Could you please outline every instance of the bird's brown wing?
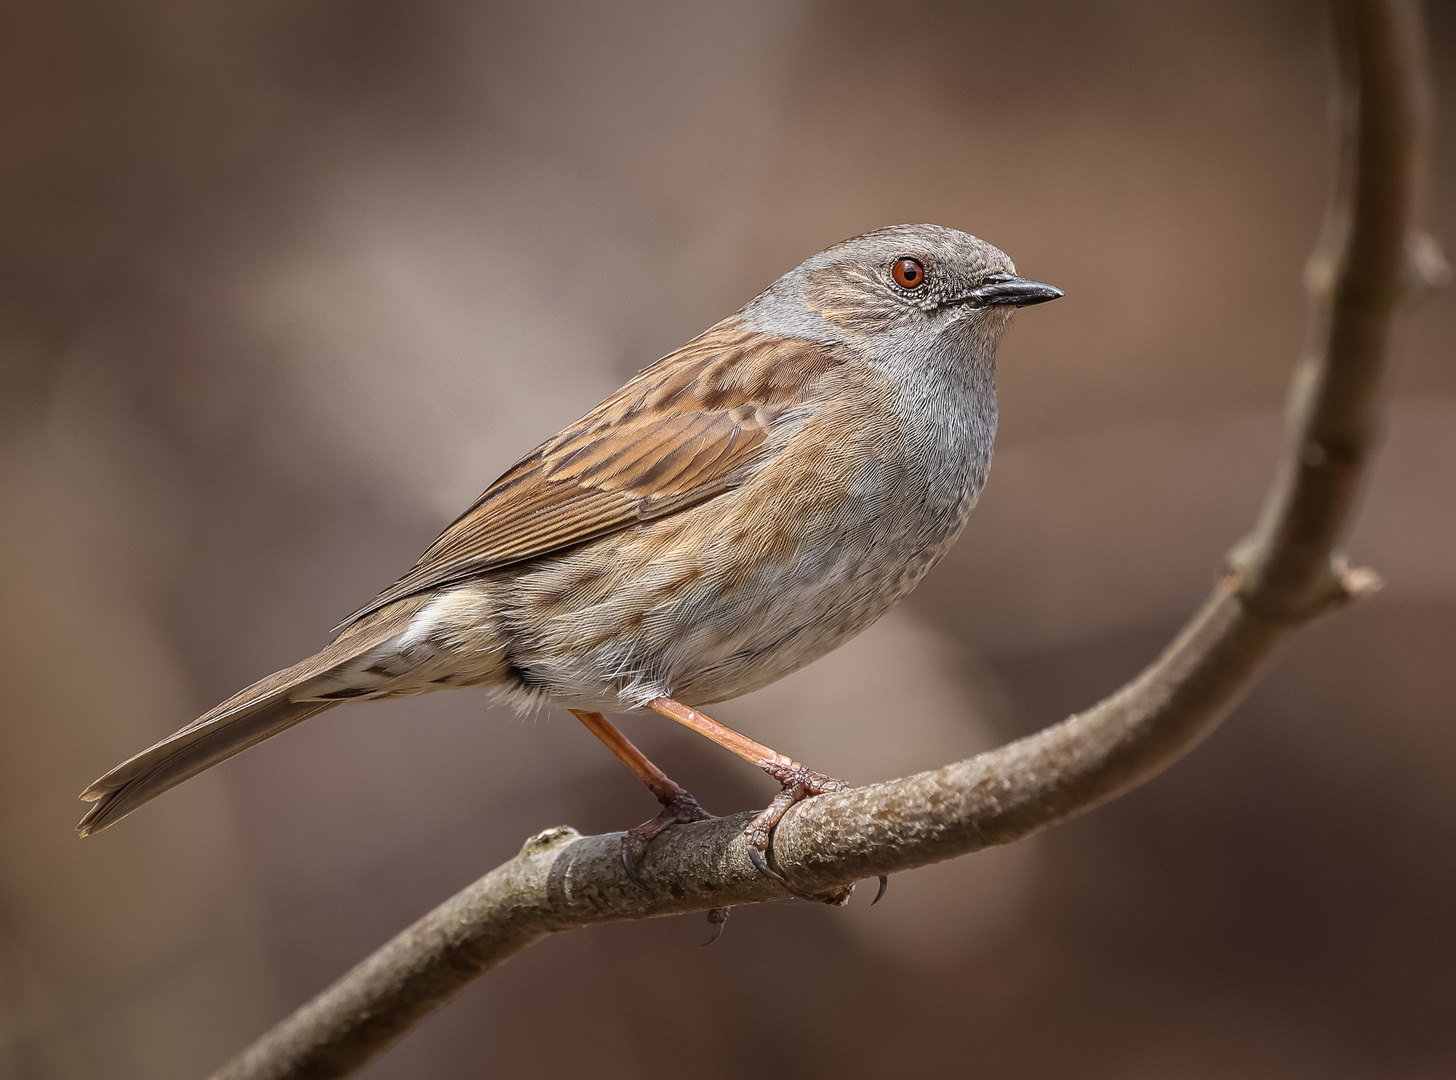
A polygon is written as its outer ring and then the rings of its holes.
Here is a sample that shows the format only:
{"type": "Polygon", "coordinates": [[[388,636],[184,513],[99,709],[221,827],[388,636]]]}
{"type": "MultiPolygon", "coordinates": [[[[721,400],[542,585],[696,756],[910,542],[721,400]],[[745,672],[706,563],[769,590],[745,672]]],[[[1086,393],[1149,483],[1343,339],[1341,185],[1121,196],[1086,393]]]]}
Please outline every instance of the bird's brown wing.
{"type": "Polygon", "coordinates": [[[473,505],[432,543],[411,571],[346,620],[343,626],[402,597],[566,548],[687,507],[741,484],[768,451],[775,425],[791,421],[812,383],[843,359],[831,345],[749,331],[732,321],[719,325],[640,373],[609,399],[525,457],[488,488],[473,505]]]}

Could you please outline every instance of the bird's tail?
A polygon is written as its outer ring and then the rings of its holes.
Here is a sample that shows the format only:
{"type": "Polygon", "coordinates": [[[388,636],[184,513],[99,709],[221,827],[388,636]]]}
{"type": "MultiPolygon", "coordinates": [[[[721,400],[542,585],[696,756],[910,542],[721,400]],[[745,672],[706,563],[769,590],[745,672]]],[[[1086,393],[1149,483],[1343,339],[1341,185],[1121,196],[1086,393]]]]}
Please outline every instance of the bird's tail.
{"type": "Polygon", "coordinates": [[[198,773],[334,705],[351,694],[339,692],[335,701],[317,697],[320,682],[337,686],[336,675],[403,630],[418,604],[405,601],[353,626],[319,653],[254,683],[182,729],[112,769],[80,794],[83,800],[94,803],[76,828],[82,837],[104,829],[147,802],[198,773]]]}

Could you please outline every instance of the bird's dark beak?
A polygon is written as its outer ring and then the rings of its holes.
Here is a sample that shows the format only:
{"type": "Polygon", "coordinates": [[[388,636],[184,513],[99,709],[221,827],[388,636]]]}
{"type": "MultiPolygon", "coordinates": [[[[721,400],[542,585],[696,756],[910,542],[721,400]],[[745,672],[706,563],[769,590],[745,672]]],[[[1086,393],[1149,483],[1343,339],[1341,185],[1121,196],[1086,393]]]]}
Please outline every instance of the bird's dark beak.
{"type": "Polygon", "coordinates": [[[1062,297],[1065,293],[1053,286],[1003,273],[988,275],[983,284],[969,293],[966,299],[980,306],[1008,306],[1023,307],[1042,303],[1062,297]]]}

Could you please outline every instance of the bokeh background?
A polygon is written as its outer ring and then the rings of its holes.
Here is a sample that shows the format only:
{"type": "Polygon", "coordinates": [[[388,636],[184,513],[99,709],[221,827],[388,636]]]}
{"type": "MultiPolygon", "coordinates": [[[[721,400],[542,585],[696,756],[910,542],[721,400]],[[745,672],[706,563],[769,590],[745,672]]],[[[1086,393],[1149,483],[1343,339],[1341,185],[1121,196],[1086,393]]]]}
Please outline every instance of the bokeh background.
{"type": "MultiPolygon", "coordinates": [[[[77,792],[99,774],[248,682],[322,645],[328,627],[408,566],[437,531],[519,454],[822,246],[885,223],[933,221],[979,233],[1068,296],[1020,316],[1001,351],[1002,428],[990,485],[965,538],[910,602],[839,653],[720,716],[824,770],[863,782],[949,761],[1047,724],[1107,693],[1152,657],[1213,581],[1221,554],[1250,524],[1271,466],[1284,387],[1304,331],[1301,267],[1316,235],[1329,169],[1324,18],[1310,0],[634,3],[217,0],[208,4],[21,2],[0,4],[0,1077],[167,1080],[203,1076],[375,946],[550,825],[622,829],[656,810],[638,784],[565,713],[518,719],[469,692],[337,709],[183,786],[96,839],[76,840],[77,792]]],[[[1388,433],[1349,547],[1389,579],[1385,592],[1306,631],[1210,743],[1123,801],[1019,844],[895,878],[885,904],[743,908],[712,950],[701,916],[598,928],[538,944],[463,994],[365,1072],[371,1080],[521,1075],[1106,1078],[1432,1078],[1456,1072],[1456,305],[1447,293],[1412,315],[1390,394],[1388,433]]],[[[772,786],[739,761],[661,720],[629,718],[626,730],[715,811],[761,806],[772,786]]],[[[1437,120],[1456,115],[1456,9],[1431,2],[1437,120]]],[[[1451,248],[1456,167],[1448,123],[1434,146],[1430,229],[1451,248]]]]}

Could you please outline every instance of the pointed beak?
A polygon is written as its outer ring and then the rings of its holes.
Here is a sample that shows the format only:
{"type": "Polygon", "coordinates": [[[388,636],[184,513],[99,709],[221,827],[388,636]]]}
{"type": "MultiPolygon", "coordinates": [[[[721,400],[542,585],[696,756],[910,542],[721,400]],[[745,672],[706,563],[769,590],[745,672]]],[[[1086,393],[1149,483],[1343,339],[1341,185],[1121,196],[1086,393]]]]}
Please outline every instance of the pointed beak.
{"type": "Polygon", "coordinates": [[[1047,302],[1062,297],[1064,293],[1054,286],[1002,273],[990,275],[980,286],[969,293],[966,299],[980,306],[1008,306],[1023,307],[1047,302]]]}

